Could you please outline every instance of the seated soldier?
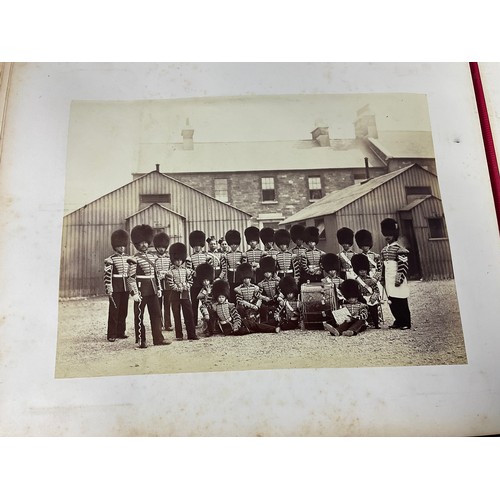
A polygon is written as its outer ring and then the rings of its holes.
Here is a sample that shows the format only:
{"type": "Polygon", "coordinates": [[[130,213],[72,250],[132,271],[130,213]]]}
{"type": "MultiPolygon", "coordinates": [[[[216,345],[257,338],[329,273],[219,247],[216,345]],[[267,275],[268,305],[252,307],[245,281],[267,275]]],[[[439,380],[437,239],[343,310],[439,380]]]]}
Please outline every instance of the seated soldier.
{"type": "Polygon", "coordinates": [[[208,263],[202,263],[197,266],[195,279],[201,287],[197,297],[200,304],[199,309],[204,322],[203,329],[201,334],[207,336],[212,336],[214,332],[214,323],[215,319],[213,310],[211,306],[212,300],[212,291],[214,275],[214,269],[212,265],[208,263]]]}
{"type": "Polygon", "coordinates": [[[301,316],[301,304],[298,298],[298,287],[295,280],[292,276],[287,275],[281,279],[279,284],[280,294],[278,300],[278,307],[275,313],[275,319],[278,325],[277,331],[282,330],[291,330],[301,328],[302,317],[301,316]]]}
{"type": "Polygon", "coordinates": [[[212,289],[212,301],[211,305],[214,315],[214,334],[229,335],[236,335],[239,333],[241,326],[241,318],[234,304],[229,302],[230,290],[229,282],[219,280],[214,283],[212,289]]]}
{"type": "Polygon", "coordinates": [[[276,260],[270,256],[264,256],[260,262],[260,269],[264,277],[258,284],[260,292],[260,296],[262,303],[260,310],[260,317],[262,322],[270,324],[274,324],[274,313],[278,305],[279,285],[279,279],[275,276],[276,266],[276,260]]]}

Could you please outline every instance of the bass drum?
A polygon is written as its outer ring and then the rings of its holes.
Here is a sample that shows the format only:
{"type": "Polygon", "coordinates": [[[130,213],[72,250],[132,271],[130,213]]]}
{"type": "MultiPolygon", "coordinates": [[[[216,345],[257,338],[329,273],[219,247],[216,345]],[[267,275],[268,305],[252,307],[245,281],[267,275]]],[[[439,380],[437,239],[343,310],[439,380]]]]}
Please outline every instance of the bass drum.
{"type": "Polygon", "coordinates": [[[309,330],[324,330],[323,322],[333,319],[332,310],[338,309],[337,298],[333,287],[316,284],[303,284],[301,288],[302,316],[305,328],[309,330]]]}

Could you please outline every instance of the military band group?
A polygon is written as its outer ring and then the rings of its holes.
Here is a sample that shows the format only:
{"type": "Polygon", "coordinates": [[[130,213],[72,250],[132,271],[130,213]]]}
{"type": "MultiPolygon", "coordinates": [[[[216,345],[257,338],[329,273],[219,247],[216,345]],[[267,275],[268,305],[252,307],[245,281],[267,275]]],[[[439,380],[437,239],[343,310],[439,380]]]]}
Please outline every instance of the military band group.
{"type": "Polygon", "coordinates": [[[412,326],[408,302],[408,250],[398,243],[399,229],[395,219],[384,219],[380,225],[387,244],[379,254],[372,252],[373,242],[372,233],[364,228],[357,231],[344,227],[337,232],[339,252],[326,252],[317,248],[319,241],[319,229],[313,226],[293,225],[290,230],[249,227],[243,232],[247,247],[242,250],[242,234],[231,228],[220,240],[197,229],[189,234],[189,248],[181,242],[170,243],[170,237],[164,232],[157,233],[147,224],[135,226],[130,233],[120,229],[111,234],[111,246],[115,252],[104,261],[104,282],[109,301],[107,339],[111,342],[125,338],[129,299],[134,301],[134,329],[137,348],[147,348],[145,313],[147,306],[153,345],[169,345],[161,331],[175,331],[175,340],[194,340],[215,335],[244,335],[260,332],[274,333],[297,329],[319,329],[328,331],[333,336],[353,336],[369,328],[380,329],[383,321],[381,304],[387,299],[394,321],[388,328],[407,330],[412,326]],[[136,251],[133,256],[125,254],[131,239],[136,251]],[[361,252],[353,253],[354,239],[361,252]]]}

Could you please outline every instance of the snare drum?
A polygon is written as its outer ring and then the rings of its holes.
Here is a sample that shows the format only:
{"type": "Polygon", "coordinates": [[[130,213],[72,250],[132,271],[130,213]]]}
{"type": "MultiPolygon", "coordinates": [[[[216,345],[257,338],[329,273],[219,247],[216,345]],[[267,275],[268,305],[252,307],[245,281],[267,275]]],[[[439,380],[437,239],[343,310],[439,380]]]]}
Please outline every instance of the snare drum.
{"type": "Polygon", "coordinates": [[[331,311],[338,308],[337,299],[332,286],[324,286],[319,283],[312,283],[310,284],[303,284],[301,288],[301,294],[302,310],[304,325],[306,329],[313,330],[323,329],[323,322],[333,318],[331,311]]]}

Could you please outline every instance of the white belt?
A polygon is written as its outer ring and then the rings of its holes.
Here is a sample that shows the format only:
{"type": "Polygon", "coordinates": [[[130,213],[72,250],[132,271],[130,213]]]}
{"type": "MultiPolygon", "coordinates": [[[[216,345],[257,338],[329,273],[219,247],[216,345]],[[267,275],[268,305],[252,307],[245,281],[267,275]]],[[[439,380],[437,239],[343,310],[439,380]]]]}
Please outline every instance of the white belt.
{"type": "Polygon", "coordinates": [[[117,274],[113,274],[112,277],[115,278],[125,278],[129,277],[127,275],[117,274]]]}
{"type": "Polygon", "coordinates": [[[286,274],[293,273],[293,269],[290,269],[286,271],[278,271],[278,274],[286,274]]]}
{"type": "Polygon", "coordinates": [[[152,275],[136,275],[136,278],[139,279],[152,279],[155,277],[152,275]]]}

